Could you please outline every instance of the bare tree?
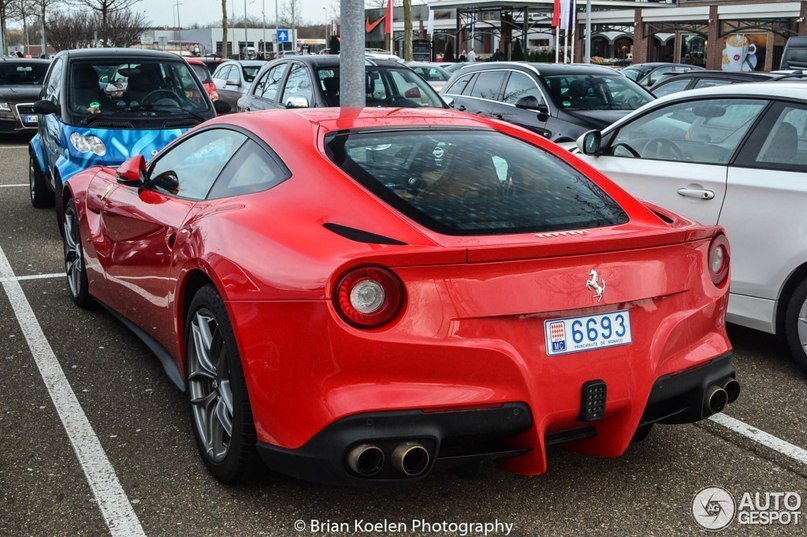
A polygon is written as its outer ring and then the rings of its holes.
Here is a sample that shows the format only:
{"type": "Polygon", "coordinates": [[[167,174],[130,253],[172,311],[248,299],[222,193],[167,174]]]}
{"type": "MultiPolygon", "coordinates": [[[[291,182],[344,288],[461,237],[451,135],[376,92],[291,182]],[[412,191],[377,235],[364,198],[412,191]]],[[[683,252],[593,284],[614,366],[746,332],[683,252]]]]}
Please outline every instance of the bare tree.
{"type": "Polygon", "coordinates": [[[283,25],[296,29],[300,24],[300,4],[299,0],[285,0],[283,7],[283,14],[281,21],[283,25]]]}
{"type": "Polygon", "coordinates": [[[227,0],[221,0],[222,14],[222,58],[229,58],[228,51],[228,29],[227,6],[227,0]]]}
{"type": "Polygon", "coordinates": [[[49,36],[51,45],[57,50],[65,50],[79,48],[86,48],[92,46],[93,40],[93,33],[95,30],[95,18],[87,16],[87,12],[61,12],[54,15],[48,20],[49,36]]]}
{"type": "MultiPolygon", "coordinates": [[[[108,21],[109,35],[107,39],[110,46],[115,47],[127,48],[140,42],[140,37],[143,32],[149,25],[149,21],[143,13],[128,9],[115,11],[108,16],[108,21]]],[[[101,24],[100,17],[96,15],[96,27],[101,24]]]]}
{"type": "Polygon", "coordinates": [[[99,36],[102,46],[107,46],[107,40],[109,36],[109,19],[110,15],[120,11],[127,10],[142,0],[71,0],[75,5],[82,6],[90,10],[101,17],[101,26],[99,36]]]}
{"type": "Polygon", "coordinates": [[[27,54],[28,52],[27,48],[30,44],[29,33],[29,19],[36,10],[36,6],[32,0],[11,0],[7,14],[12,20],[20,21],[22,24],[22,43],[24,52],[27,54]]]}
{"type": "Polygon", "coordinates": [[[6,24],[7,19],[10,9],[11,0],[0,0],[0,41],[2,41],[2,50],[0,50],[0,56],[7,55],[8,51],[6,24]]]}
{"type": "Polygon", "coordinates": [[[47,37],[46,32],[47,22],[47,16],[51,9],[62,2],[62,0],[33,0],[33,4],[35,5],[42,27],[41,31],[42,47],[42,53],[47,55],[47,37]]]}

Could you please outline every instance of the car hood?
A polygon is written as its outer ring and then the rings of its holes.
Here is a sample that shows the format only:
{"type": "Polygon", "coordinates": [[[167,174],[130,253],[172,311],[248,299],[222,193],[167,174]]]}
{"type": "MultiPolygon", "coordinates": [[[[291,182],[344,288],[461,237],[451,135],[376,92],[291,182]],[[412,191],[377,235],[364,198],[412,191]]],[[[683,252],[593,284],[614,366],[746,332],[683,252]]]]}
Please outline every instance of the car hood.
{"type": "Polygon", "coordinates": [[[593,129],[601,130],[633,111],[631,110],[564,110],[564,112],[577,120],[582,124],[589,126],[593,129]]]}
{"type": "Polygon", "coordinates": [[[32,102],[38,99],[41,91],[41,86],[34,86],[26,85],[24,86],[0,86],[0,99],[11,102],[32,102]]]}

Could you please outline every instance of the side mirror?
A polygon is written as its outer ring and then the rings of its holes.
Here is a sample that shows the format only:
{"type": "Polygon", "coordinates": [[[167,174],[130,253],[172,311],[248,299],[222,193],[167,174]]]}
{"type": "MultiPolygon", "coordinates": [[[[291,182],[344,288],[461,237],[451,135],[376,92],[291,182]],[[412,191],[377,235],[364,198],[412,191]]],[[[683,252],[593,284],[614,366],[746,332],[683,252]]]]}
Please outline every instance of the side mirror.
{"type": "Polygon", "coordinates": [[[161,190],[176,194],[179,190],[179,179],[174,171],[168,170],[151,179],[151,184],[152,184],[161,190]]]}
{"type": "Polygon", "coordinates": [[[239,87],[241,86],[241,82],[239,80],[235,79],[228,79],[225,84],[229,86],[235,86],[239,87]]]}
{"type": "Polygon", "coordinates": [[[422,97],[421,93],[419,89],[420,88],[414,87],[409,89],[404,92],[404,97],[406,98],[413,99],[417,99],[422,97]]]}
{"type": "Polygon", "coordinates": [[[216,100],[212,103],[217,114],[226,114],[231,112],[232,108],[230,104],[224,101],[220,100],[216,100]]]}
{"type": "MultiPolygon", "coordinates": [[[[515,104],[516,108],[531,110],[538,110],[542,103],[534,96],[529,95],[520,98],[515,104]]],[[[546,108],[546,105],[543,106],[546,108]]]]}
{"type": "Polygon", "coordinates": [[[455,101],[453,97],[445,96],[441,96],[442,99],[448,107],[453,108],[454,108],[455,101]]]}
{"type": "Polygon", "coordinates": [[[33,105],[33,111],[38,114],[43,115],[55,114],[58,113],[58,108],[56,104],[49,100],[37,100],[33,105]]]}
{"type": "Polygon", "coordinates": [[[284,106],[288,109],[309,108],[310,106],[309,100],[305,97],[301,96],[292,96],[287,99],[284,106]]]}
{"type": "Polygon", "coordinates": [[[580,152],[586,155],[597,156],[600,154],[601,148],[602,135],[600,131],[596,130],[592,130],[586,132],[577,139],[577,146],[580,152]]]}
{"type": "Polygon", "coordinates": [[[118,183],[128,186],[135,187],[140,187],[144,183],[146,167],[143,155],[136,155],[126,161],[117,169],[118,183]]]}

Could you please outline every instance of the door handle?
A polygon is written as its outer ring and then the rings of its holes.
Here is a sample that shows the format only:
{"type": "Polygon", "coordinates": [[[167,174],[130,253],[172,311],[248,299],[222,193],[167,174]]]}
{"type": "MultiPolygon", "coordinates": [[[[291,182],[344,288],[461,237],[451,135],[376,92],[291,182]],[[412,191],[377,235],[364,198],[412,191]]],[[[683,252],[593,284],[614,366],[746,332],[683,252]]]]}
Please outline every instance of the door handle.
{"type": "Polygon", "coordinates": [[[696,199],[709,200],[715,198],[715,192],[707,189],[679,188],[677,191],[678,194],[684,197],[692,198],[696,199]]]}
{"type": "Polygon", "coordinates": [[[463,105],[461,105],[456,108],[456,109],[460,111],[465,111],[466,109],[467,108],[463,105]]]}
{"type": "Polygon", "coordinates": [[[494,116],[496,119],[503,120],[503,116],[500,114],[495,114],[494,116]]]}

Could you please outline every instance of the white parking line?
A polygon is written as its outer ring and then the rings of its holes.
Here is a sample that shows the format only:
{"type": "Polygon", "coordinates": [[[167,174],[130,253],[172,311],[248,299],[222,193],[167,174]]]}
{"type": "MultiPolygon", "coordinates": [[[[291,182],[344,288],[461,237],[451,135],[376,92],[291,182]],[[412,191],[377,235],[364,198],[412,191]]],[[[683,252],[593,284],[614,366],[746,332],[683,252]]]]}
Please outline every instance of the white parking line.
{"type": "Polygon", "coordinates": [[[9,277],[0,277],[0,283],[3,283],[7,281],[22,281],[44,279],[57,278],[61,278],[65,277],[65,273],[50,273],[46,274],[39,274],[19,276],[9,277]]]}
{"type": "Polygon", "coordinates": [[[44,382],[111,534],[115,536],[145,536],[143,529],[94,430],[76,397],[8,261],[0,247],[0,276],[2,284],[44,382]]]}
{"type": "Polygon", "coordinates": [[[799,447],[727,415],[722,413],[711,416],[710,420],[727,428],[753,441],[802,464],[807,464],[807,450],[799,447]]]}
{"type": "Polygon", "coordinates": [[[26,145],[18,145],[14,146],[0,146],[0,149],[26,149],[29,147],[26,145]]]}
{"type": "Polygon", "coordinates": [[[30,185],[26,183],[21,183],[19,184],[0,184],[0,188],[23,187],[27,187],[30,185]]]}

